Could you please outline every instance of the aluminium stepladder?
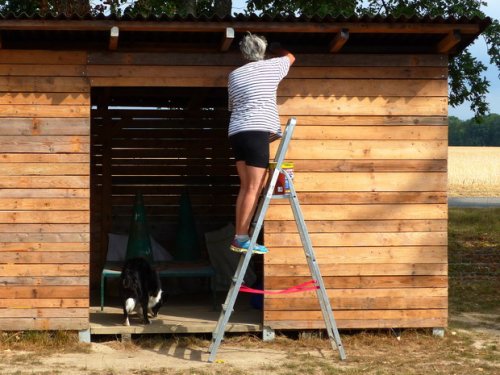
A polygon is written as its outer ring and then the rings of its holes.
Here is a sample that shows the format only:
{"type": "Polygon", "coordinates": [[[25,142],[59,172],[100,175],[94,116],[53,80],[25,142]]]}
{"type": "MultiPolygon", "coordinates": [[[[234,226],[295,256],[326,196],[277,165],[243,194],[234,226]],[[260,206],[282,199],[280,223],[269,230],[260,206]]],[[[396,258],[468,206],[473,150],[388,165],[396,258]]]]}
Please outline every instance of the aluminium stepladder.
{"type": "Polygon", "coordinates": [[[327,332],[333,349],[338,349],[341,360],[345,360],[346,356],[343,348],[330,303],[315,256],[312,245],[300,207],[291,176],[281,168],[296,124],[296,119],[292,117],[288,122],[275,157],[276,166],[260,200],[254,217],[253,230],[248,251],[242,254],[220,314],[215,330],[212,335],[212,340],[210,345],[208,362],[213,362],[224,335],[227,324],[233,311],[236,299],[252,256],[252,251],[255,246],[260,231],[271,199],[276,198],[288,198],[291,205],[293,214],[301,240],[311,275],[317,286],[316,292],[322,312],[327,332]],[[289,186],[290,192],[280,196],[272,195],[280,172],[284,174],[289,186]]]}

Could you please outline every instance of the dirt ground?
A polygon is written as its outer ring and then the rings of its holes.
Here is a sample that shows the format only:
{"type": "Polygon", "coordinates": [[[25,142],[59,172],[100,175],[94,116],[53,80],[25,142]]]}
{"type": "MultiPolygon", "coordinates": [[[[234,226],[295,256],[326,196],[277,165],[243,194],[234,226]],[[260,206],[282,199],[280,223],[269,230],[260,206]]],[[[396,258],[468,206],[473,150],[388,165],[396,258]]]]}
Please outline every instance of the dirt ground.
{"type": "Polygon", "coordinates": [[[168,374],[422,374],[426,373],[441,374],[500,374],[500,326],[497,314],[462,314],[453,318],[444,338],[434,337],[430,330],[411,330],[398,332],[387,330],[341,333],[347,356],[347,361],[340,361],[337,352],[332,350],[328,340],[317,333],[292,337],[279,335],[274,342],[262,342],[260,338],[253,335],[236,335],[228,338],[219,349],[215,363],[207,363],[209,341],[195,336],[177,337],[154,336],[146,339],[134,339],[130,342],[122,342],[115,338],[109,338],[104,342],[77,345],[67,352],[58,350],[29,351],[5,349],[0,354],[0,373],[21,375],[28,374],[62,374],[66,375],[95,374],[138,374],[145,375],[168,374]]]}
{"type": "Polygon", "coordinates": [[[249,369],[248,359],[257,365],[282,361],[286,358],[286,354],[280,351],[264,349],[254,349],[243,352],[236,347],[223,347],[219,352],[218,359],[215,364],[207,364],[208,354],[205,348],[192,348],[180,347],[174,343],[168,347],[143,349],[135,347],[133,348],[113,342],[105,343],[91,343],[90,353],[57,353],[33,359],[32,365],[28,370],[17,357],[23,356],[25,360],[34,354],[27,352],[3,353],[4,363],[11,362],[8,367],[1,368],[1,374],[65,374],[69,375],[78,374],[145,374],[158,372],[165,373],[173,373],[184,370],[192,370],[195,374],[197,369],[205,369],[215,367],[220,370],[228,364],[236,368],[249,369]]]}

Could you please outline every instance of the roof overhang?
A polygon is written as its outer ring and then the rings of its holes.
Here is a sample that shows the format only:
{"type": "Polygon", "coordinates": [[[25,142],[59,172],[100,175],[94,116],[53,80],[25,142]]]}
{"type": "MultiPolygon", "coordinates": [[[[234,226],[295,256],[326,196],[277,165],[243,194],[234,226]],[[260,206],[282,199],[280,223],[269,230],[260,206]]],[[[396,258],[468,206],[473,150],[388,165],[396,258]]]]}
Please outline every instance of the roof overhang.
{"type": "Polygon", "coordinates": [[[427,53],[456,54],[465,48],[491,23],[491,19],[470,18],[392,17],[298,17],[240,16],[220,18],[216,17],[135,17],[59,15],[31,16],[0,15],[0,33],[3,48],[93,49],[175,51],[199,50],[204,51],[230,51],[237,48],[237,44],[232,42],[248,31],[266,36],[271,41],[279,41],[296,52],[307,53],[427,53]]]}

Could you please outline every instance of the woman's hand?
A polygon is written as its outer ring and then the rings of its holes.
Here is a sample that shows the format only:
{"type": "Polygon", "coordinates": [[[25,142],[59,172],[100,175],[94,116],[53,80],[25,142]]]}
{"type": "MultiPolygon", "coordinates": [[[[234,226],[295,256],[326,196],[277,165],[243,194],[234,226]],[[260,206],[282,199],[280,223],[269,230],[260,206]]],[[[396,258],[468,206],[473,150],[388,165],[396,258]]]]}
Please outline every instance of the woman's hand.
{"type": "Polygon", "coordinates": [[[284,56],[288,57],[290,61],[290,65],[292,65],[293,64],[295,60],[295,56],[290,52],[284,48],[283,48],[279,42],[274,42],[269,45],[268,49],[273,55],[281,57],[284,56]]]}

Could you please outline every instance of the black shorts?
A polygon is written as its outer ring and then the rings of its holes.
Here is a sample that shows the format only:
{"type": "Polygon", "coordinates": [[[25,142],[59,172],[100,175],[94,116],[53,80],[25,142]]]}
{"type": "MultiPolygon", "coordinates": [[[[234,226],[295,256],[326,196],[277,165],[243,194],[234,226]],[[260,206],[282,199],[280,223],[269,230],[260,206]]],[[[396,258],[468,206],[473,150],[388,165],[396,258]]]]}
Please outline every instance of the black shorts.
{"type": "Polygon", "coordinates": [[[229,137],[229,139],[236,161],[245,161],[246,165],[263,168],[268,168],[270,151],[269,148],[269,133],[264,131],[243,131],[235,134],[229,137]]]}

